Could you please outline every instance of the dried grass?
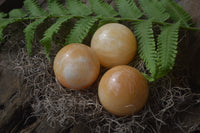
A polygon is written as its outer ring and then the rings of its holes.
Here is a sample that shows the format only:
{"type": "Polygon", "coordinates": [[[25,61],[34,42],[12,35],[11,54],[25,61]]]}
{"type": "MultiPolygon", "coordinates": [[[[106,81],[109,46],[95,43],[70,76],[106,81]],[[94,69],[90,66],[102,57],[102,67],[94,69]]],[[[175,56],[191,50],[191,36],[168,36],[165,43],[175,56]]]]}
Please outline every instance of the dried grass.
{"type": "MultiPolygon", "coordinates": [[[[29,56],[24,48],[20,48],[17,53],[16,60],[13,62],[16,70],[19,69],[23,74],[24,87],[31,89],[31,95],[33,99],[32,107],[34,111],[33,115],[42,118],[46,117],[50,126],[54,127],[58,124],[66,128],[69,128],[78,123],[81,122],[85,123],[88,128],[93,132],[98,133],[108,132],[129,133],[133,132],[138,133],[144,132],[153,133],[159,133],[166,125],[172,125],[172,128],[177,128],[186,132],[189,131],[193,131],[198,128],[200,123],[196,123],[191,126],[185,123],[187,122],[176,120],[176,115],[180,112],[187,111],[190,107],[200,103],[200,94],[193,93],[189,87],[188,78],[186,77],[184,68],[180,66],[176,66],[174,70],[167,76],[149,84],[150,88],[150,92],[149,99],[145,107],[141,111],[136,114],[131,116],[119,117],[113,115],[104,110],[102,106],[99,102],[97,91],[99,79],[107,69],[101,68],[101,73],[98,79],[92,86],[85,90],[80,91],[72,90],[62,87],[55,78],[52,67],[52,63],[48,62],[43,52],[39,52],[33,56],[29,56]]],[[[142,72],[146,71],[144,64],[137,56],[129,65],[134,66],[142,72]]],[[[51,54],[51,61],[54,58],[57,51],[51,54]]]]}

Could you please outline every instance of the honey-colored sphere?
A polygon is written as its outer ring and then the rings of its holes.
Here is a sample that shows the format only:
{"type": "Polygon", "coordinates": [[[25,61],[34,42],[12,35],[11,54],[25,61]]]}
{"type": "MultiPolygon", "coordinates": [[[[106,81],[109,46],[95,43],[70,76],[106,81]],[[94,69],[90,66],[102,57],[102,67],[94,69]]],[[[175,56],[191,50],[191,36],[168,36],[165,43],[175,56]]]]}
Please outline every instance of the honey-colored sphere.
{"type": "Polygon", "coordinates": [[[127,65],[121,65],[112,68],[105,73],[101,79],[99,85],[98,89],[98,93],[99,99],[104,108],[109,112],[115,115],[120,116],[125,116],[133,114],[137,112],[142,109],[146,102],[148,98],[149,92],[148,84],[146,80],[140,72],[136,69],[127,65]]]}
{"type": "Polygon", "coordinates": [[[104,25],[98,29],[97,30],[93,36],[91,42],[91,48],[94,49],[94,50],[99,58],[100,62],[101,65],[105,67],[111,67],[119,65],[124,65],[129,63],[134,57],[136,53],[137,46],[135,37],[131,30],[127,27],[121,24],[115,23],[110,23],[105,25],[104,25]]]}
{"type": "Polygon", "coordinates": [[[79,44],[75,43],[74,44],[70,44],[62,48],[57,54],[55,58],[53,67],[55,75],[58,81],[64,86],[71,89],[82,89],[86,88],[92,84],[97,78],[100,70],[100,64],[98,58],[93,50],[89,47],[83,44],[79,44]]]}

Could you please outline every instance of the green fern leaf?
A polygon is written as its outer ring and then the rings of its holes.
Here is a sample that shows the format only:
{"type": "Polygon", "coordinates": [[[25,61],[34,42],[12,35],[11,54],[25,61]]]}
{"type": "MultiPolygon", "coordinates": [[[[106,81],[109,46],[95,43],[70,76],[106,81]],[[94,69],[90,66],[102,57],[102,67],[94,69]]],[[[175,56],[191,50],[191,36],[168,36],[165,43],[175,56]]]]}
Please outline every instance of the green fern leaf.
{"type": "Polygon", "coordinates": [[[143,21],[136,24],[135,27],[135,34],[138,40],[138,52],[141,58],[142,59],[143,59],[148,70],[151,72],[153,78],[155,76],[157,71],[156,66],[157,55],[155,47],[156,47],[155,44],[153,32],[152,27],[152,21],[150,20],[146,20],[148,21],[143,21]]]}
{"type": "Polygon", "coordinates": [[[62,18],[58,18],[56,22],[57,23],[55,23],[49,28],[45,31],[44,36],[40,41],[43,46],[44,46],[45,50],[45,52],[48,59],[49,57],[50,50],[51,48],[52,36],[59,31],[60,27],[62,24],[63,23],[68,21],[71,17],[60,17],[62,18]]]}
{"type": "Polygon", "coordinates": [[[103,19],[101,20],[100,20],[98,24],[98,28],[106,24],[111,23],[118,23],[118,20],[112,19],[103,19]]]}
{"type": "Polygon", "coordinates": [[[159,78],[167,74],[173,67],[175,63],[175,60],[177,52],[178,36],[179,27],[180,23],[176,23],[176,24],[168,26],[166,26],[162,27],[161,33],[158,37],[158,50],[157,48],[158,54],[158,60],[159,72],[157,76],[157,78],[159,78]]]}
{"type": "Polygon", "coordinates": [[[191,25],[187,23],[192,20],[191,19],[191,18],[189,14],[179,5],[174,1],[172,0],[161,0],[161,1],[166,8],[168,12],[169,13],[171,18],[176,22],[179,22],[180,20],[180,24],[183,26],[189,27],[191,25]]]}
{"type": "Polygon", "coordinates": [[[0,19],[0,42],[3,41],[3,31],[5,27],[9,24],[13,23],[15,21],[12,19],[0,19]]]}
{"type": "Polygon", "coordinates": [[[84,5],[81,1],[77,0],[66,0],[66,2],[67,8],[72,15],[83,16],[87,16],[93,13],[92,12],[85,4],[84,5]]]}
{"type": "Polygon", "coordinates": [[[24,11],[23,9],[14,9],[9,12],[9,17],[12,18],[22,18],[26,16],[27,15],[24,11]]]}
{"type": "Polygon", "coordinates": [[[153,19],[153,21],[157,21],[162,22],[166,21],[170,16],[168,13],[166,13],[165,9],[161,3],[157,0],[139,0],[139,3],[146,16],[151,19],[153,19]]]}
{"type": "Polygon", "coordinates": [[[7,16],[7,14],[2,12],[0,12],[0,18],[3,18],[7,16]]]}
{"type": "Polygon", "coordinates": [[[26,46],[27,46],[27,50],[28,54],[31,54],[32,44],[34,38],[34,34],[38,25],[42,23],[46,18],[47,17],[43,17],[43,18],[38,19],[33,22],[27,26],[24,30],[26,43],[27,43],[26,46]]]}
{"type": "Polygon", "coordinates": [[[83,40],[87,35],[91,28],[98,19],[95,17],[89,17],[87,18],[83,18],[78,21],[77,22],[74,27],[71,31],[69,35],[68,35],[66,39],[66,43],[65,43],[66,45],[72,43],[81,43],[83,40]]]}
{"type": "Polygon", "coordinates": [[[28,13],[29,13],[31,17],[46,16],[47,16],[47,12],[38,6],[36,2],[32,0],[25,0],[24,3],[24,5],[28,13]]]}
{"type": "Polygon", "coordinates": [[[68,13],[68,12],[63,5],[59,3],[55,0],[51,1],[48,1],[48,10],[50,15],[54,16],[67,15],[68,13]]]}
{"type": "Polygon", "coordinates": [[[143,14],[138,8],[134,2],[133,0],[115,0],[120,16],[124,18],[129,18],[136,19],[140,18],[143,14]]]}
{"type": "Polygon", "coordinates": [[[104,17],[113,17],[118,15],[118,13],[114,10],[112,6],[108,4],[101,0],[89,0],[90,5],[92,9],[95,13],[97,15],[104,17]]]}
{"type": "Polygon", "coordinates": [[[151,82],[155,81],[155,77],[152,77],[145,73],[142,73],[143,76],[150,82],[151,82]]]}

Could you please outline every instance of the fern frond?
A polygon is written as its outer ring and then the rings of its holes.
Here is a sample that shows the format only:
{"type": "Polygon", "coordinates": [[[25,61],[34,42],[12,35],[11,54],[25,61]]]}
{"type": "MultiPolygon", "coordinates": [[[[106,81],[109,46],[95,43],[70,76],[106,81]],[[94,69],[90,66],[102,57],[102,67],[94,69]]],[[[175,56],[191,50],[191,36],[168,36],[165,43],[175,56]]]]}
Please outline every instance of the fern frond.
{"type": "Polygon", "coordinates": [[[83,18],[78,21],[77,22],[74,27],[71,31],[69,35],[68,35],[66,39],[66,43],[65,43],[66,45],[72,43],[81,43],[83,40],[87,35],[91,28],[98,19],[95,17],[86,17],[88,18],[83,18]]]}
{"type": "Polygon", "coordinates": [[[187,23],[192,20],[191,19],[191,18],[189,14],[179,5],[174,1],[172,0],[161,0],[161,1],[166,8],[168,12],[170,15],[170,16],[174,21],[175,22],[181,21],[180,22],[180,24],[183,26],[189,27],[191,25],[187,23]]]}
{"type": "Polygon", "coordinates": [[[136,19],[140,18],[143,14],[138,8],[134,2],[133,0],[115,0],[120,16],[124,18],[129,18],[136,19]]]}
{"type": "Polygon", "coordinates": [[[22,18],[28,15],[23,11],[25,10],[22,9],[14,9],[10,11],[9,14],[9,18],[22,18]]]}
{"type": "Polygon", "coordinates": [[[148,70],[151,72],[152,76],[153,77],[154,77],[157,71],[156,66],[157,55],[156,51],[156,47],[155,43],[154,38],[152,27],[152,21],[150,20],[146,20],[148,21],[143,21],[136,24],[135,27],[135,34],[138,40],[138,52],[141,58],[142,59],[143,59],[148,70]]]}
{"type": "Polygon", "coordinates": [[[63,23],[68,21],[71,17],[60,17],[62,18],[58,18],[56,22],[57,23],[55,23],[49,28],[45,31],[44,36],[40,41],[43,46],[44,46],[45,50],[45,52],[48,59],[49,57],[49,53],[51,48],[51,44],[53,35],[59,31],[60,27],[62,24],[63,23]]]}
{"type": "Polygon", "coordinates": [[[163,22],[167,20],[170,16],[165,10],[165,9],[161,3],[159,2],[161,1],[155,0],[139,0],[139,3],[142,9],[147,17],[154,20],[155,21],[163,22]]]}
{"type": "Polygon", "coordinates": [[[34,38],[34,34],[38,25],[42,23],[46,18],[47,17],[43,17],[43,18],[38,19],[33,22],[27,26],[24,30],[26,43],[27,49],[28,54],[31,54],[32,44],[34,38]]]}
{"type": "Polygon", "coordinates": [[[87,5],[83,4],[80,0],[66,0],[66,2],[67,8],[72,15],[83,16],[87,16],[91,14],[92,14],[92,12],[87,5]]]}
{"type": "Polygon", "coordinates": [[[162,27],[161,33],[158,37],[158,50],[157,48],[158,56],[158,63],[159,71],[157,77],[158,78],[163,76],[167,74],[173,67],[175,63],[175,60],[177,52],[178,36],[179,27],[180,23],[179,22],[173,25],[167,26],[162,27]]]}
{"type": "Polygon", "coordinates": [[[12,23],[15,21],[12,19],[0,19],[0,41],[3,41],[3,31],[6,26],[7,28],[7,25],[12,23]]]}
{"type": "Polygon", "coordinates": [[[67,15],[68,13],[68,12],[63,5],[59,3],[55,0],[51,1],[48,1],[48,10],[50,15],[54,16],[67,15]]]}
{"type": "Polygon", "coordinates": [[[7,16],[7,14],[2,12],[0,12],[0,18],[3,18],[7,16]]]}
{"type": "Polygon", "coordinates": [[[24,3],[25,8],[31,17],[46,16],[48,15],[46,11],[39,7],[35,1],[31,0],[25,0],[24,3]]]}
{"type": "Polygon", "coordinates": [[[89,0],[89,3],[92,9],[95,13],[96,15],[106,17],[113,17],[118,15],[118,13],[114,10],[112,6],[108,4],[101,0],[89,0]]]}

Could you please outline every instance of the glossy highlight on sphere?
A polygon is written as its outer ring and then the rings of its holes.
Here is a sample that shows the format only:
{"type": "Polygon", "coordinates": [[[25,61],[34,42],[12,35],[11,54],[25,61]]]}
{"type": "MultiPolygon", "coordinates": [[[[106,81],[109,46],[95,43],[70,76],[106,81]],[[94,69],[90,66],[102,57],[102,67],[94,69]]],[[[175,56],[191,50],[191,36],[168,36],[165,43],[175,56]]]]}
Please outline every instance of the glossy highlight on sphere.
{"type": "Polygon", "coordinates": [[[127,27],[121,24],[115,23],[110,23],[104,25],[98,29],[97,30],[93,36],[91,42],[91,48],[94,49],[94,50],[99,58],[100,62],[101,65],[105,67],[111,67],[119,65],[123,65],[127,64],[132,61],[136,53],[137,46],[135,37],[131,30],[127,27]]]}
{"type": "Polygon", "coordinates": [[[98,89],[98,93],[99,99],[104,108],[109,112],[115,115],[120,116],[125,116],[133,114],[137,112],[142,109],[148,99],[149,91],[148,85],[146,80],[140,72],[136,69],[127,65],[121,65],[112,68],[105,73],[101,79],[99,85],[98,89]]]}
{"type": "Polygon", "coordinates": [[[66,46],[61,49],[57,54],[55,58],[53,67],[55,75],[58,81],[64,86],[71,89],[83,89],[88,87],[97,79],[100,69],[100,64],[98,58],[93,50],[89,47],[83,44],[74,43],[66,46]]]}

